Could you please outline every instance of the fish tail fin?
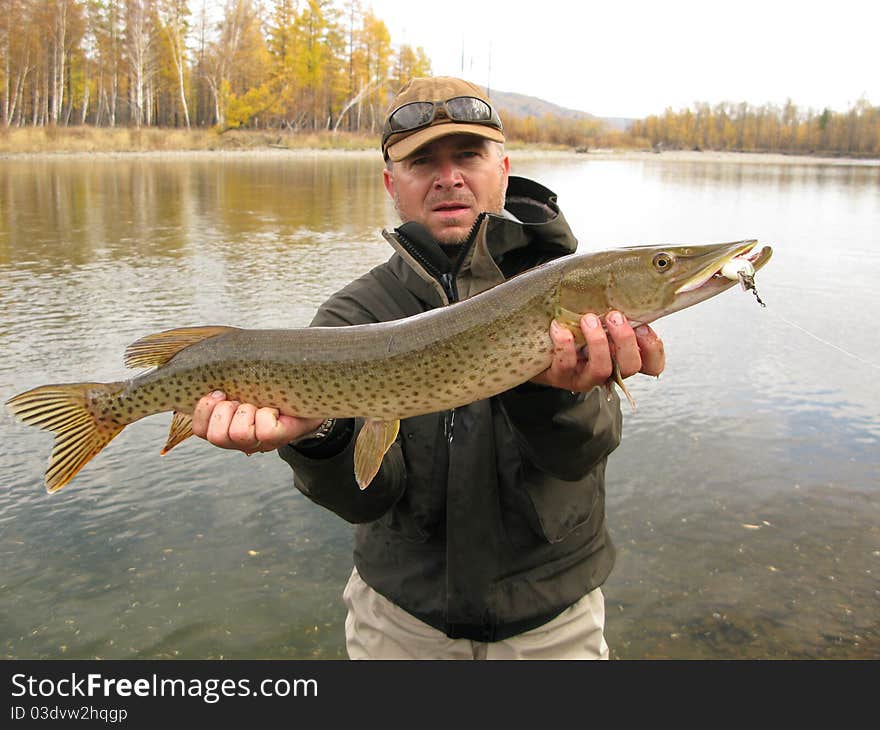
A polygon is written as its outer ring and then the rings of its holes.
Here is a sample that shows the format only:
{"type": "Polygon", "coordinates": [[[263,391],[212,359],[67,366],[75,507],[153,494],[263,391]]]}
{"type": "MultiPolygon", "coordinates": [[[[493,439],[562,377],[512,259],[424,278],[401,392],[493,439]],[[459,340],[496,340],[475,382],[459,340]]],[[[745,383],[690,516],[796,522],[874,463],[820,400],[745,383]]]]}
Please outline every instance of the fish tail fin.
{"type": "Polygon", "coordinates": [[[122,387],[123,383],[78,383],[70,384],[41,386],[15,396],[7,401],[8,410],[26,424],[55,432],[55,442],[45,476],[45,484],[48,492],[53,493],[61,489],[98,453],[123,429],[126,424],[100,417],[89,407],[95,398],[115,393],[122,387]]]}

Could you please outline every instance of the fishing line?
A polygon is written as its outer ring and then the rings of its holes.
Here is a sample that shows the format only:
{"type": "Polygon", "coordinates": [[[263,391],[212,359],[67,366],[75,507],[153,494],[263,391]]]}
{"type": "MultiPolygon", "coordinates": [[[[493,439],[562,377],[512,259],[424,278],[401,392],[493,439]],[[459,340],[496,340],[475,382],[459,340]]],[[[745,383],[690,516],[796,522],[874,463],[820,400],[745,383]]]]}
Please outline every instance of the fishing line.
{"type": "Polygon", "coordinates": [[[828,346],[838,351],[843,354],[875,369],[880,370],[880,366],[828,341],[813,333],[801,326],[791,321],[771,309],[769,313],[785,323],[811,337],[819,342],[828,346]]]}
{"type": "MultiPolygon", "coordinates": [[[[767,307],[760,297],[754,284],[754,270],[748,261],[740,259],[734,259],[722,268],[722,273],[729,279],[738,278],[743,290],[752,292],[760,306],[767,307]]],[[[818,341],[838,351],[847,356],[880,371],[880,366],[844,349],[824,339],[803,327],[789,320],[771,309],[770,313],[778,319],[818,341]]]]}

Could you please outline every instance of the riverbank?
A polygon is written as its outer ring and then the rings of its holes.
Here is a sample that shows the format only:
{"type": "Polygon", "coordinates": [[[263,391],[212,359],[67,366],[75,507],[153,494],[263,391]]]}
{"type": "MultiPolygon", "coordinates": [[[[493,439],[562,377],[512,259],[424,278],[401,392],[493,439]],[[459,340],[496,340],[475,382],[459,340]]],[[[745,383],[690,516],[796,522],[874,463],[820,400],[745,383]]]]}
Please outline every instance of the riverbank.
{"type": "MultiPolygon", "coordinates": [[[[147,129],[76,127],[62,128],[28,127],[0,129],[0,159],[69,156],[131,157],[136,156],[261,156],[357,154],[378,157],[379,136],[342,132],[299,133],[270,131],[231,130],[221,134],[215,130],[147,129]]],[[[548,157],[578,157],[590,159],[660,161],[719,162],[748,164],[873,166],[880,167],[880,160],[774,153],[674,150],[659,153],[648,150],[606,148],[586,150],[511,142],[506,145],[511,158],[548,157]]]]}
{"type": "Polygon", "coordinates": [[[377,136],[339,132],[298,133],[271,131],[232,130],[222,132],[212,129],[109,128],[79,127],[44,127],[0,128],[0,155],[41,154],[92,154],[206,152],[315,149],[340,150],[373,150],[377,144],[377,136]]]}
{"type": "Polygon", "coordinates": [[[710,163],[717,162],[747,164],[786,165],[815,165],[880,167],[880,159],[869,159],[772,153],[716,151],[674,150],[657,153],[646,150],[618,149],[598,149],[584,152],[545,150],[517,149],[508,149],[511,158],[537,156],[573,156],[591,159],[620,160],[635,160],[651,162],[681,162],[710,163]]]}

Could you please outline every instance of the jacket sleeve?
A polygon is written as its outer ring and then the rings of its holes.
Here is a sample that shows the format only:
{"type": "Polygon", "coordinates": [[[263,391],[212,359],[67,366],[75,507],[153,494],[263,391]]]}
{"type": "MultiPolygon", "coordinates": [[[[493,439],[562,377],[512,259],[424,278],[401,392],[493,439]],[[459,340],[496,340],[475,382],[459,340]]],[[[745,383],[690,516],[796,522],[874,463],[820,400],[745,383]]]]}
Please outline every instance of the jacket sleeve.
{"type": "Polygon", "coordinates": [[[583,478],[620,443],[622,424],[619,398],[614,392],[609,399],[603,387],[597,387],[586,393],[577,393],[542,385],[527,383],[498,396],[515,433],[524,457],[540,470],[566,481],[575,481],[583,478]]]}
{"type": "MultiPolygon", "coordinates": [[[[405,470],[403,456],[399,443],[395,442],[386,454],[378,473],[366,489],[361,490],[354,477],[354,443],[363,424],[363,419],[353,419],[341,426],[349,437],[334,438],[335,449],[328,455],[317,450],[288,444],[278,449],[279,456],[293,468],[294,484],[303,494],[316,503],[332,511],[350,523],[368,522],[379,518],[392,507],[402,494],[405,486],[405,470]]],[[[346,288],[319,308],[311,326],[340,326],[376,322],[362,304],[363,297],[355,297],[346,288]]]]}
{"type": "Polygon", "coordinates": [[[377,519],[390,509],[403,493],[405,481],[405,470],[401,449],[397,441],[387,452],[378,473],[366,489],[361,490],[355,481],[353,454],[356,437],[363,423],[362,419],[355,419],[353,434],[339,453],[324,457],[311,457],[289,444],[278,449],[280,457],[291,466],[294,473],[294,484],[303,494],[316,503],[332,511],[350,523],[368,522],[377,519]]]}

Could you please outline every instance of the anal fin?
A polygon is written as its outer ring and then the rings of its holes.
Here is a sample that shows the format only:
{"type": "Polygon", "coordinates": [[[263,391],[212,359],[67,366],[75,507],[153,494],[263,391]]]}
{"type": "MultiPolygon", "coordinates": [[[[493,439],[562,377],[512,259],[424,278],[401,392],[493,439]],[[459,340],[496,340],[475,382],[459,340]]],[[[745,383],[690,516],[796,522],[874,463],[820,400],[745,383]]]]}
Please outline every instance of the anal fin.
{"type": "Polygon", "coordinates": [[[399,431],[400,420],[387,421],[368,418],[359,433],[356,441],[354,455],[355,477],[360,489],[366,489],[379,470],[384,456],[396,438],[399,431]]]}
{"type": "Polygon", "coordinates": [[[160,453],[163,456],[180,443],[193,435],[192,426],[192,417],[188,414],[182,413],[175,411],[173,417],[169,433],[165,444],[160,453]]]}

